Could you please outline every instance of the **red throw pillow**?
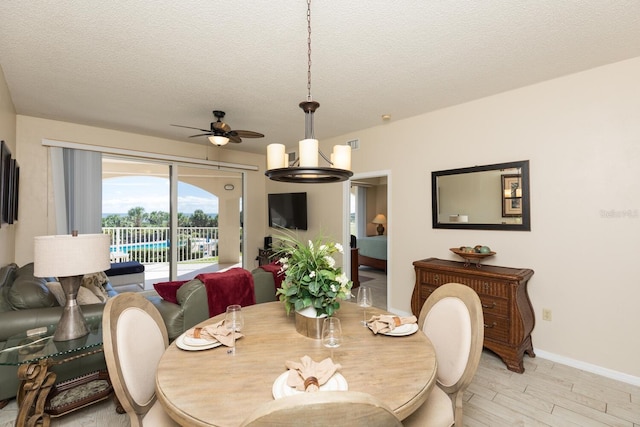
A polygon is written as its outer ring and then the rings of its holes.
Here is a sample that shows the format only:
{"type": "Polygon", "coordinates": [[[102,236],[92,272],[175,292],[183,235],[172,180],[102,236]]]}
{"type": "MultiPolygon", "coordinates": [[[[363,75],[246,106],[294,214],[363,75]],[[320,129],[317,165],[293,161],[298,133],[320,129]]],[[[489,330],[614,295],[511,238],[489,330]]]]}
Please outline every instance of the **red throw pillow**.
{"type": "Polygon", "coordinates": [[[154,284],[154,288],[159,295],[165,300],[174,304],[178,304],[177,297],[177,292],[180,287],[188,281],[161,282],[154,284]]]}

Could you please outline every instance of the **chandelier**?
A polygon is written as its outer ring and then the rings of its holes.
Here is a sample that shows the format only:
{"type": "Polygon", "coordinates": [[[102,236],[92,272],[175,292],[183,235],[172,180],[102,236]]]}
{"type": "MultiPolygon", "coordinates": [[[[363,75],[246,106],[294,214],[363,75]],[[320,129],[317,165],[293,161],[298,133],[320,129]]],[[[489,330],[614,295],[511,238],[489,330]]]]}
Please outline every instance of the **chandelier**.
{"type": "Polygon", "coordinates": [[[318,149],[318,141],[314,136],[313,120],[315,111],[321,105],[312,99],[311,90],[311,0],[307,0],[307,29],[308,33],[307,44],[308,48],[307,53],[307,99],[298,105],[305,112],[305,139],[299,141],[299,157],[290,163],[283,144],[268,144],[267,149],[267,168],[265,175],[275,181],[298,183],[328,183],[344,181],[350,178],[353,174],[350,169],[351,165],[351,147],[347,145],[334,145],[330,159],[318,149]],[[325,167],[318,166],[318,154],[329,165],[325,167]]]}

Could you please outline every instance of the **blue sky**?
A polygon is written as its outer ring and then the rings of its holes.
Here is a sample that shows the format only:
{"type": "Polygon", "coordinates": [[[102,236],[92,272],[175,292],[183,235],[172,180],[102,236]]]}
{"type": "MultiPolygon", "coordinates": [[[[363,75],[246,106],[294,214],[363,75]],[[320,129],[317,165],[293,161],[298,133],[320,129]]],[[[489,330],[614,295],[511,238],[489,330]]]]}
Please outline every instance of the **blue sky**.
{"type": "MultiPolygon", "coordinates": [[[[169,180],[165,178],[136,176],[138,177],[123,177],[103,179],[102,184],[102,213],[117,213],[126,214],[130,208],[141,206],[149,213],[155,211],[169,212],[169,180]]],[[[207,213],[218,213],[218,198],[212,194],[190,184],[178,182],[178,212],[192,214],[196,209],[200,209],[207,213]]]]}

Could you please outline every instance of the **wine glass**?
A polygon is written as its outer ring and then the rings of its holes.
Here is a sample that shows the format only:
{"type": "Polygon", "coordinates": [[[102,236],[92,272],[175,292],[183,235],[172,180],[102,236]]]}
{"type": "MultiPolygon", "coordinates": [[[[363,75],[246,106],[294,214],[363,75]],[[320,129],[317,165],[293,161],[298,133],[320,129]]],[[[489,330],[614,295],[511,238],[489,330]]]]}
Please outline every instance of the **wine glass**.
{"type": "Polygon", "coordinates": [[[333,360],[334,354],[334,349],[339,347],[342,342],[342,333],[340,319],[333,317],[329,317],[324,319],[322,329],[322,344],[331,350],[331,357],[333,360]]]}
{"type": "Polygon", "coordinates": [[[243,316],[240,305],[231,305],[226,308],[225,321],[224,323],[226,328],[230,330],[232,335],[232,344],[231,348],[227,352],[230,354],[235,354],[236,345],[235,344],[235,334],[241,330],[244,324],[243,316]]]}
{"type": "Polygon", "coordinates": [[[362,326],[367,326],[366,312],[366,308],[372,307],[373,303],[373,297],[371,288],[366,286],[360,286],[358,290],[357,299],[357,305],[363,308],[363,321],[361,321],[362,326]]]}

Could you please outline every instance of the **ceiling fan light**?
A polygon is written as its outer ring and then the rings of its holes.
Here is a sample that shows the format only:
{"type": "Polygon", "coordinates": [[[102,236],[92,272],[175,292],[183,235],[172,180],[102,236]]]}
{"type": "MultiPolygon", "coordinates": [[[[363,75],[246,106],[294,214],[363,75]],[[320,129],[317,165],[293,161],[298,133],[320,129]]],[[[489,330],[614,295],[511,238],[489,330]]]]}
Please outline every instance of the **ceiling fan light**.
{"type": "Polygon", "coordinates": [[[213,136],[209,136],[208,138],[211,143],[217,146],[222,146],[226,145],[229,141],[229,138],[222,136],[215,135],[213,136]]]}

